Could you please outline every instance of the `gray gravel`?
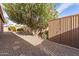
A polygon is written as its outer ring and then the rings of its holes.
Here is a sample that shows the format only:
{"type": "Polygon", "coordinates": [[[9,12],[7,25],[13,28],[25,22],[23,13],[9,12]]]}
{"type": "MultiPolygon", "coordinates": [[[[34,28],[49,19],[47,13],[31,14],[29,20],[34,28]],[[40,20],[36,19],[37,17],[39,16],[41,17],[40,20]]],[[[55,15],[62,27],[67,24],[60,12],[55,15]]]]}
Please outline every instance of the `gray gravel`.
{"type": "Polygon", "coordinates": [[[35,38],[37,37],[29,36],[30,37],[25,36],[21,36],[21,37],[14,34],[10,32],[6,32],[2,34],[0,32],[0,56],[79,56],[79,49],[72,47],[64,45],[49,41],[50,40],[43,40],[43,43],[40,38],[39,40],[37,39],[36,38],[34,42],[34,38],[35,38]],[[40,41],[41,43],[37,45],[38,42],[36,41],[40,41]],[[32,43],[34,44],[29,44],[32,43]],[[31,40],[32,38],[32,42],[31,40]]]}
{"type": "Polygon", "coordinates": [[[34,46],[27,42],[21,38],[10,32],[6,32],[4,33],[0,33],[0,56],[48,56],[48,54],[47,54],[43,51],[37,47],[34,46]]]}

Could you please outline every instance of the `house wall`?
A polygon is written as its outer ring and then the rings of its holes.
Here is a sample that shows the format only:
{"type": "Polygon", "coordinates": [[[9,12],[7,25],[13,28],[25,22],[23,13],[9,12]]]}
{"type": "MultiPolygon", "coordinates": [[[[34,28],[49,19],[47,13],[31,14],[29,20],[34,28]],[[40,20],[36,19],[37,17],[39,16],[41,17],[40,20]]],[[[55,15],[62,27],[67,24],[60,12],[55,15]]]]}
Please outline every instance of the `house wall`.
{"type": "Polygon", "coordinates": [[[79,14],[71,16],[69,16],[61,18],[51,21],[48,22],[49,26],[48,24],[49,29],[48,33],[49,37],[49,40],[59,43],[71,46],[78,48],[79,48],[79,14]]]}

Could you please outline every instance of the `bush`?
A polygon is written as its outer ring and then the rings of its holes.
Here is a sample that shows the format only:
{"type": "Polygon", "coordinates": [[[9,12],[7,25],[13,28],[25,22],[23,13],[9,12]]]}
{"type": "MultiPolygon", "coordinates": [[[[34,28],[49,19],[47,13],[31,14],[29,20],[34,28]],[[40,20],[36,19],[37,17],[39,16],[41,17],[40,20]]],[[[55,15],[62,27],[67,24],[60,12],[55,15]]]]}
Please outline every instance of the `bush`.
{"type": "Polygon", "coordinates": [[[21,31],[20,32],[24,31],[23,28],[18,28],[17,31],[21,31]]]}
{"type": "Polygon", "coordinates": [[[16,32],[16,27],[14,26],[9,26],[8,29],[10,31],[16,32]]]}
{"type": "Polygon", "coordinates": [[[48,39],[48,31],[44,31],[46,32],[40,32],[38,35],[42,38],[44,39],[48,39]]]}
{"type": "Polygon", "coordinates": [[[10,27],[8,27],[8,30],[11,31],[10,27]]]}

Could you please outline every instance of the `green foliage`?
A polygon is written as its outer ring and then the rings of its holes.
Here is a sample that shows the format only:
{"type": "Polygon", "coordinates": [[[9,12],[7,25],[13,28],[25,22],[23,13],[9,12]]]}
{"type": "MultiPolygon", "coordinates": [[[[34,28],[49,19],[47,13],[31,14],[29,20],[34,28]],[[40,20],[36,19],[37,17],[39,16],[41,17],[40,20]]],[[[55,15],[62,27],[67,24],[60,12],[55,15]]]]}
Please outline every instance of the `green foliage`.
{"type": "Polygon", "coordinates": [[[35,3],[29,4],[31,3],[23,4],[24,3],[19,4],[15,3],[14,4],[8,3],[10,4],[2,4],[4,5],[4,9],[7,13],[10,19],[15,22],[19,24],[23,24],[26,25],[32,29],[30,30],[36,31],[34,32],[39,31],[41,31],[47,27],[48,25],[48,20],[50,20],[56,18],[58,13],[55,9],[55,5],[51,3],[50,4],[40,3],[35,3]],[[54,10],[54,12],[51,11],[54,10]]]}
{"type": "Polygon", "coordinates": [[[7,24],[8,23],[8,19],[4,19],[4,23],[7,24]]]}
{"type": "Polygon", "coordinates": [[[8,29],[10,31],[16,32],[16,27],[14,26],[9,26],[8,29]]]}
{"type": "Polygon", "coordinates": [[[8,30],[11,31],[11,26],[10,27],[9,25],[8,30]]]}
{"type": "Polygon", "coordinates": [[[48,39],[48,31],[44,31],[46,32],[40,32],[38,35],[42,38],[44,39],[48,39]]]}
{"type": "Polygon", "coordinates": [[[20,32],[24,31],[23,28],[18,28],[17,31],[21,31],[20,32]]]}

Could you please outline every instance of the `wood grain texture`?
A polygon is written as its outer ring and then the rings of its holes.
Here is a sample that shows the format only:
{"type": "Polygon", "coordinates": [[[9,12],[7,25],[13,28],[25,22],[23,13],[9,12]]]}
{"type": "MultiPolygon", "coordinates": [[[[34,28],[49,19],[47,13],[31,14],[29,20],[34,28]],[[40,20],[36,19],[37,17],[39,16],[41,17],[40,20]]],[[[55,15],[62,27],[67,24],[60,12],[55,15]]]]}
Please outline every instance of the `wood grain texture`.
{"type": "Polygon", "coordinates": [[[57,19],[57,20],[50,21],[48,22],[49,26],[49,32],[48,30],[49,36],[49,40],[57,42],[63,44],[71,46],[78,48],[79,48],[79,14],[76,15],[70,16],[69,16],[57,19]]]}

